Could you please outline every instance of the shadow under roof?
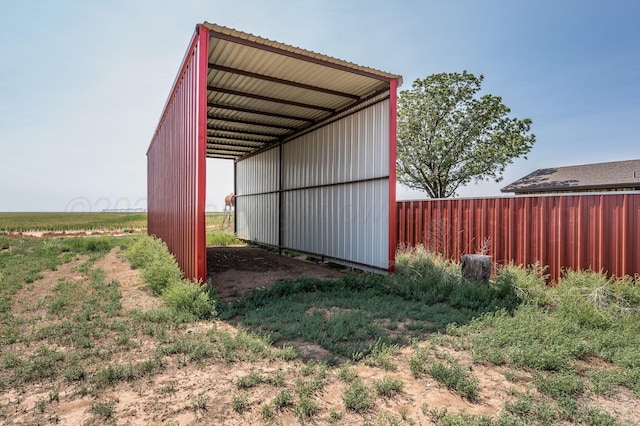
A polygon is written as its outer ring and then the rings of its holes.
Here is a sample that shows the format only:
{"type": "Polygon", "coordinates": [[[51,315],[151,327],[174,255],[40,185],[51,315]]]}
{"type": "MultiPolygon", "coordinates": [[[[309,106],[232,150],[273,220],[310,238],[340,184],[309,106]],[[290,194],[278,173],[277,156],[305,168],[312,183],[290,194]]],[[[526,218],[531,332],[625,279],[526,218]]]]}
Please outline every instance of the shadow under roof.
{"type": "Polygon", "coordinates": [[[284,142],[388,91],[390,86],[390,80],[396,79],[401,84],[400,76],[365,67],[214,24],[204,22],[204,26],[209,29],[208,75],[207,82],[207,158],[237,159],[275,144],[284,142]]]}

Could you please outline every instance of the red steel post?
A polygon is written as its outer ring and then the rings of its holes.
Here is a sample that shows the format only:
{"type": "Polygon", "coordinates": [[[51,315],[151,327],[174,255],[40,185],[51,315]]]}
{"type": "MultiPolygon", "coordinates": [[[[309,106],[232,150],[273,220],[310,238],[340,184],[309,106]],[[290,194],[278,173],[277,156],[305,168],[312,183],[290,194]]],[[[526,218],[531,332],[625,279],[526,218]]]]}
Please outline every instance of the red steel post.
{"type": "Polygon", "coordinates": [[[398,83],[396,79],[390,80],[389,95],[389,204],[388,208],[389,214],[388,233],[389,243],[389,272],[393,272],[395,267],[395,257],[398,244],[397,237],[397,221],[396,198],[396,170],[397,122],[397,85],[398,83]]]}

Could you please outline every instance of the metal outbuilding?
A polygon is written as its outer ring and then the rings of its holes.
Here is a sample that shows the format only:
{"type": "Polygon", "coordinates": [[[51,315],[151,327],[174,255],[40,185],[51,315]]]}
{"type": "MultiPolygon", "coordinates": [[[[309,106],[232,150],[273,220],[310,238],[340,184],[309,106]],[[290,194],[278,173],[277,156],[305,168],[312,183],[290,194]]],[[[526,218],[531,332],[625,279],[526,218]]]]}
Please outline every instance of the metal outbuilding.
{"type": "Polygon", "coordinates": [[[197,26],[165,106],[148,150],[148,233],[164,239],[188,279],[206,280],[205,189],[206,157],[229,159],[235,161],[236,234],[243,239],[283,249],[294,250],[363,269],[383,272],[392,270],[396,246],[395,172],[396,150],[396,96],[401,77],[206,22],[197,26]]]}

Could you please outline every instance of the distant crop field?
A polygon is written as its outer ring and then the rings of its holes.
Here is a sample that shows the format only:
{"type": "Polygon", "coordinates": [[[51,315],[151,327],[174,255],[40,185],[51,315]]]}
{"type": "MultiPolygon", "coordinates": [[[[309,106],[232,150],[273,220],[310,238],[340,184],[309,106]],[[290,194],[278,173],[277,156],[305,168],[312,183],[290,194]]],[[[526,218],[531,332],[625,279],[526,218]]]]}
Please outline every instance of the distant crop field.
{"type": "MultiPolygon", "coordinates": [[[[0,212],[0,232],[54,231],[96,230],[133,229],[143,229],[147,227],[147,213],[97,212],[10,212],[6,213],[0,212]]],[[[207,212],[206,217],[206,226],[221,226],[224,218],[224,212],[207,212]]],[[[227,219],[229,226],[233,223],[233,215],[227,219]]]]}
{"type": "Polygon", "coordinates": [[[0,232],[52,231],[92,230],[101,229],[109,230],[116,229],[132,229],[147,228],[147,213],[116,213],[94,212],[33,212],[18,213],[11,212],[9,213],[0,213],[0,232]]]}

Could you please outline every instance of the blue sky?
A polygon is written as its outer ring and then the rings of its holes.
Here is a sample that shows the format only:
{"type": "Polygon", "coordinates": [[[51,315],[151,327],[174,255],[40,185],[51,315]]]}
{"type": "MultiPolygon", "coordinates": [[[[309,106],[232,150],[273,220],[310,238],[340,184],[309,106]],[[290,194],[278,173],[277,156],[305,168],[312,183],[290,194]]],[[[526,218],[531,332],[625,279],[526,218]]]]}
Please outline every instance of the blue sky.
{"type": "MultiPolygon", "coordinates": [[[[52,1],[0,0],[0,211],[29,211],[100,210],[104,208],[145,207],[146,188],[146,150],[196,23],[208,21],[404,76],[403,90],[410,88],[411,82],[436,72],[467,72],[484,75],[483,92],[501,96],[516,118],[532,118],[537,141],[527,159],[518,159],[506,169],[503,182],[474,184],[458,191],[461,196],[500,196],[499,188],[538,168],[640,158],[640,142],[637,127],[640,115],[640,3],[634,0],[600,1],[519,1],[495,0],[351,1],[347,0],[223,1],[138,1],[134,0],[90,1],[52,1]]],[[[208,160],[207,209],[221,210],[224,195],[232,190],[232,162],[208,160]]],[[[419,193],[399,188],[398,198],[425,198],[419,193]]]]}

